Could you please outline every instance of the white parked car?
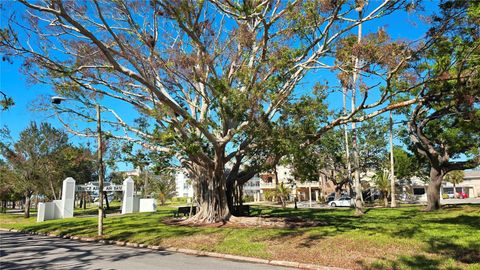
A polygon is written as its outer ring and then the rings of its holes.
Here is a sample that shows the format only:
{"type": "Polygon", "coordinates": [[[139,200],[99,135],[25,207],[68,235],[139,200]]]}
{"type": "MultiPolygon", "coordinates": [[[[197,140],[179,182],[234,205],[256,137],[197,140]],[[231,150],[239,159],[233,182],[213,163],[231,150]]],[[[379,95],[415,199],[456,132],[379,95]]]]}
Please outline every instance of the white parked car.
{"type": "Polygon", "coordinates": [[[340,198],[332,201],[328,203],[329,206],[336,207],[351,207],[354,205],[353,200],[352,198],[348,197],[342,197],[340,198]]]}

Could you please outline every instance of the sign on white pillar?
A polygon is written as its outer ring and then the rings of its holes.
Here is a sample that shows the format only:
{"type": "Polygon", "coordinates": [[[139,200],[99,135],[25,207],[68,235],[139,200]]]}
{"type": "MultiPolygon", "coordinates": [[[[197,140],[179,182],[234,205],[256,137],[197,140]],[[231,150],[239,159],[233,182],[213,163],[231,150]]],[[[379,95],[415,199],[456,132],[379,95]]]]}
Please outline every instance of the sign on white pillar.
{"type": "Polygon", "coordinates": [[[73,217],[74,209],[75,186],[75,180],[71,177],[67,177],[63,182],[62,194],[61,213],[62,218],[69,218],[73,217]]]}
{"type": "Polygon", "coordinates": [[[134,180],[130,177],[129,177],[123,181],[123,193],[122,210],[122,214],[124,214],[133,213],[134,209],[134,180]]]}

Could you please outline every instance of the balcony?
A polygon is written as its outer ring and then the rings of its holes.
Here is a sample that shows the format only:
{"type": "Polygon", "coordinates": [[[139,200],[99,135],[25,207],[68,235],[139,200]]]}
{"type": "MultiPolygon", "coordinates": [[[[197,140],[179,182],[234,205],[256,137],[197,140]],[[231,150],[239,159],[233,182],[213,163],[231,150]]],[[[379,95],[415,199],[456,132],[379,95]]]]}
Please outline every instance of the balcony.
{"type": "Polygon", "coordinates": [[[268,183],[261,181],[260,184],[260,188],[263,189],[274,189],[275,187],[275,183],[272,182],[268,183]]]}
{"type": "Polygon", "coordinates": [[[297,188],[307,188],[311,187],[314,188],[319,187],[319,182],[306,182],[300,183],[302,182],[297,182],[296,184],[297,188]]]}

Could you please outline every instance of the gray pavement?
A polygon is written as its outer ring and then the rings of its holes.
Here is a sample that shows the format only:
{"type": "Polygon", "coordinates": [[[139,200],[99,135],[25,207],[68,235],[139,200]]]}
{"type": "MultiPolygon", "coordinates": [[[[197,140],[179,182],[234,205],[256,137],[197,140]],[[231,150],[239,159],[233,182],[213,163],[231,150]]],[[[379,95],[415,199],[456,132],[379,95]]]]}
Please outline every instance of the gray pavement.
{"type": "Polygon", "coordinates": [[[230,269],[238,270],[249,269],[290,269],[261,264],[248,263],[201,256],[196,256],[164,251],[155,251],[147,249],[132,248],[81,242],[64,239],[10,232],[0,231],[0,269],[4,270],[11,269],[129,269],[138,270],[161,269],[230,269]]]}
{"type": "Polygon", "coordinates": [[[465,199],[441,199],[440,201],[441,205],[458,204],[480,204],[480,198],[467,198],[465,199]]]}

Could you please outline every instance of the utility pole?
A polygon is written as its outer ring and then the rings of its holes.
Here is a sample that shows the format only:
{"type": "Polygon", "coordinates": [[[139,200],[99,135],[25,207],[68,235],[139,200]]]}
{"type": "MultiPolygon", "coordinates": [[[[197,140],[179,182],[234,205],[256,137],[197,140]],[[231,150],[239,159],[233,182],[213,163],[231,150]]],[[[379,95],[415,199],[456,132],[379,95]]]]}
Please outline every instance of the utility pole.
{"type": "MultiPolygon", "coordinates": [[[[350,157],[349,143],[348,136],[348,125],[347,123],[344,127],[344,134],[345,144],[346,156],[347,168],[348,178],[348,182],[350,194],[351,197],[353,197],[352,178],[352,171],[350,157]]],[[[347,93],[348,89],[346,85],[344,85],[343,88],[343,109],[344,115],[348,115],[347,106],[347,93]]]]}
{"type": "Polygon", "coordinates": [[[98,147],[97,153],[98,157],[98,172],[99,188],[98,221],[98,236],[103,236],[103,219],[104,215],[103,202],[104,198],[103,194],[104,184],[104,173],[102,144],[101,121],[100,105],[96,104],[97,125],[98,147]]]}
{"type": "MultiPolygon", "coordinates": [[[[355,188],[355,215],[363,215],[363,206],[362,189],[360,181],[359,160],[357,138],[356,123],[352,121],[352,145],[354,166],[355,188]]],[[[356,109],[356,91],[358,83],[357,82],[359,71],[359,58],[360,57],[356,56],[354,62],[354,70],[352,84],[352,96],[351,100],[352,112],[356,109]]],[[[362,23],[361,23],[363,12],[363,8],[364,2],[357,7],[357,10],[359,14],[358,34],[357,37],[357,43],[360,44],[362,37],[362,23]]]]}
{"type": "Polygon", "coordinates": [[[397,207],[395,196],[395,180],[394,159],[394,155],[393,148],[394,150],[393,143],[393,113],[392,111],[388,112],[390,113],[389,118],[390,116],[389,123],[389,130],[390,134],[389,138],[390,142],[390,171],[391,197],[391,207],[393,208],[397,207]]]}
{"type": "MultiPolygon", "coordinates": [[[[102,146],[101,125],[101,121],[100,106],[97,102],[96,107],[97,125],[98,151],[97,155],[98,161],[99,166],[98,167],[99,186],[98,191],[99,197],[98,220],[98,235],[101,236],[103,235],[103,221],[104,215],[103,202],[104,198],[103,194],[104,184],[104,176],[103,155],[102,146]]],[[[55,105],[59,105],[64,101],[68,100],[67,98],[59,96],[52,96],[51,99],[51,103],[55,105]]],[[[86,202],[84,199],[84,209],[86,206],[86,202]]]]}

